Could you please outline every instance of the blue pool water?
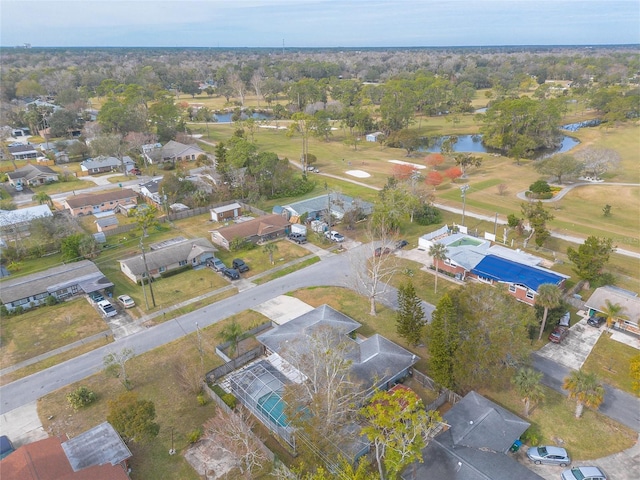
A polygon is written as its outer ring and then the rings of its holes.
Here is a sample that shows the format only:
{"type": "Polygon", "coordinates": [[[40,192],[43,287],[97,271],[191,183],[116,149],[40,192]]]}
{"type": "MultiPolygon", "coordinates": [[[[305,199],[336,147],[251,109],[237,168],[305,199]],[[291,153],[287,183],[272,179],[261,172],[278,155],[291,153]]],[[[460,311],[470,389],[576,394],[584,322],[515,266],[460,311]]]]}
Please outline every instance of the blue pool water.
{"type": "Polygon", "coordinates": [[[262,397],[258,401],[258,409],[270,419],[275,424],[284,427],[288,426],[284,412],[284,403],[278,392],[273,392],[262,397]]]}

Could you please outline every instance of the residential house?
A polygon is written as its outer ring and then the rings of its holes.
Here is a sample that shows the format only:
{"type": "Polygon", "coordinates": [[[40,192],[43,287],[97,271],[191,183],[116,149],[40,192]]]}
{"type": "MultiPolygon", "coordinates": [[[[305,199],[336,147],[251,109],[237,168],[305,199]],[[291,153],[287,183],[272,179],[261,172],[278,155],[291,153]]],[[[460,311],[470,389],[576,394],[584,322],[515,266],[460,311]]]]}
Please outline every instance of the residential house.
{"type": "Polygon", "coordinates": [[[438,264],[438,269],[460,280],[470,280],[493,284],[506,284],[510,294],[519,300],[530,305],[534,304],[539,286],[546,283],[555,284],[562,288],[568,276],[545,268],[546,260],[518,250],[513,250],[500,245],[492,245],[491,241],[459,233],[452,233],[446,225],[440,229],[420,237],[419,242],[419,249],[428,250],[435,242],[446,246],[446,258],[438,264]]]}
{"type": "MultiPolygon", "coordinates": [[[[306,382],[314,373],[305,370],[306,366],[296,361],[300,353],[307,350],[311,339],[318,335],[328,335],[334,342],[342,344],[338,350],[349,360],[352,380],[358,383],[361,389],[372,393],[377,389],[388,389],[407,376],[419,358],[396,344],[377,334],[365,339],[355,339],[355,331],[362,325],[325,304],[302,314],[255,337],[265,347],[263,356],[224,377],[220,384],[233,393],[264,425],[293,446],[293,431],[284,415],[285,408],[282,396],[284,387],[289,384],[306,382]]],[[[360,426],[355,424],[341,426],[345,441],[338,448],[353,460],[369,451],[369,443],[360,433],[360,426]]]]}
{"type": "Polygon", "coordinates": [[[15,160],[19,160],[34,159],[38,157],[41,153],[36,149],[34,145],[28,144],[22,144],[18,145],[12,145],[8,147],[9,152],[15,160]]]}
{"type": "Polygon", "coordinates": [[[308,221],[325,218],[328,212],[335,219],[340,220],[344,217],[345,213],[355,209],[359,209],[363,215],[369,215],[373,210],[373,204],[345,195],[334,192],[283,206],[277,206],[273,208],[272,213],[286,216],[293,223],[300,223],[299,219],[304,216],[308,221]]]}
{"type": "Polygon", "coordinates": [[[384,134],[383,133],[383,132],[378,131],[376,132],[370,133],[365,136],[365,140],[368,142],[377,142],[379,137],[384,134]]]}
{"type": "Polygon", "coordinates": [[[194,267],[205,263],[207,259],[212,258],[217,250],[209,241],[203,238],[189,239],[178,237],[173,239],[149,246],[150,250],[119,261],[121,271],[132,281],[138,283],[146,276],[147,271],[152,278],[160,277],[163,273],[189,266],[194,267]]]}
{"type": "Polygon", "coordinates": [[[159,191],[160,187],[159,186],[162,181],[163,177],[156,177],[151,180],[145,183],[140,185],[140,195],[144,197],[146,202],[153,204],[157,207],[161,209],[165,202],[164,195],[159,191]]]}
{"type": "Polygon", "coordinates": [[[207,155],[206,152],[195,145],[187,145],[172,140],[163,146],[158,147],[159,144],[153,144],[153,146],[146,146],[147,148],[143,148],[143,154],[148,162],[151,164],[161,164],[167,162],[171,162],[173,163],[185,161],[195,161],[199,155],[207,155]]]}
{"type": "Polygon", "coordinates": [[[287,235],[289,231],[290,223],[285,217],[277,214],[271,214],[240,222],[211,231],[212,242],[228,250],[233,240],[238,238],[244,241],[256,244],[287,235]]]}
{"type": "Polygon", "coordinates": [[[539,480],[543,478],[519,462],[508,454],[515,441],[526,431],[530,424],[486,398],[472,391],[443,415],[445,429],[433,438],[422,450],[422,461],[410,464],[399,477],[403,480],[437,479],[442,480],[539,480]]]}
{"type": "Polygon", "coordinates": [[[17,240],[19,237],[28,235],[29,228],[32,221],[39,218],[52,217],[51,210],[47,204],[13,210],[0,210],[0,238],[6,241],[10,239],[17,240]]]}
{"type": "Polygon", "coordinates": [[[240,204],[235,202],[229,204],[216,207],[210,209],[212,221],[219,222],[232,219],[238,217],[242,214],[242,208],[240,204]]]}
{"type": "Polygon", "coordinates": [[[619,305],[621,308],[620,314],[623,318],[617,320],[616,327],[636,335],[640,335],[640,299],[636,293],[612,286],[598,287],[584,304],[590,316],[598,314],[602,314],[607,305],[607,301],[614,305],[619,305]]]}
{"type": "Polygon", "coordinates": [[[95,174],[116,171],[121,171],[123,164],[127,172],[134,168],[135,168],[135,162],[128,156],[124,156],[121,160],[115,157],[109,156],[110,157],[99,156],[98,157],[87,159],[80,163],[81,170],[89,173],[90,174],[95,174]]]}
{"type": "Polygon", "coordinates": [[[60,176],[48,166],[40,165],[28,164],[12,172],[7,173],[9,184],[15,187],[17,184],[35,186],[42,185],[58,181],[60,176]]]}
{"type": "Polygon", "coordinates": [[[108,191],[94,194],[84,194],[67,197],[65,200],[65,208],[69,210],[73,216],[89,215],[102,212],[117,210],[119,206],[128,206],[137,204],[137,195],[133,190],[126,188],[108,191]]]}
{"type": "Polygon", "coordinates": [[[11,454],[0,461],[0,468],[3,480],[130,480],[128,461],[133,455],[111,424],[105,422],[71,439],[66,435],[54,436],[21,446],[11,454]]]}
{"type": "Polygon", "coordinates": [[[13,279],[6,280],[0,283],[0,300],[9,311],[13,311],[16,307],[20,306],[25,309],[45,303],[50,294],[60,301],[76,295],[87,294],[114,286],[97,267],[94,263],[88,260],[83,260],[51,268],[47,270],[13,279]]]}

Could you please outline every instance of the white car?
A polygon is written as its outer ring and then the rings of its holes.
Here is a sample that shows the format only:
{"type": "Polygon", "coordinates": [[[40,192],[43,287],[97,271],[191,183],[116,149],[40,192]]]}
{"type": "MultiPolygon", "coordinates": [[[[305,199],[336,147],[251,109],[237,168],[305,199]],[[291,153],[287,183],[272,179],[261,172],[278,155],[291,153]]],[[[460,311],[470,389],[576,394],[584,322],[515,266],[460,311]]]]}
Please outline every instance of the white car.
{"type": "Polygon", "coordinates": [[[126,308],[131,308],[135,306],[135,303],[133,299],[128,295],[122,295],[118,296],[118,299],[122,305],[126,308]]]}
{"type": "Polygon", "coordinates": [[[345,237],[343,235],[336,231],[326,231],[325,234],[326,238],[339,243],[344,241],[345,237]]]}

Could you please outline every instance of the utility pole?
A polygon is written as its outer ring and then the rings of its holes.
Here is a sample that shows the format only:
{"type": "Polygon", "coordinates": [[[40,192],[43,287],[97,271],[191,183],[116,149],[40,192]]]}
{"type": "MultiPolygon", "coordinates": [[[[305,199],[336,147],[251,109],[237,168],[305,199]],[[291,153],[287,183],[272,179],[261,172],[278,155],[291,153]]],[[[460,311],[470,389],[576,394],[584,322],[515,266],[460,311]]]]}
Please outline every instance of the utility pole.
{"type": "MultiPolygon", "coordinates": [[[[144,298],[147,311],[149,310],[149,305],[146,292],[145,283],[145,277],[143,276],[141,280],[142,287],[143,293],[144,298]]],[[[140,240],[140,247],[144,253],[144,251],[142,241],[142,237],[140,240]]]]}
{"type": "Polygon", "coordinates": [[[495,215],[494,230],[494,236],[496,235],[497,231],[498,214],[498,212],[497,211],[495,215]]]}
{"type": "Polygon", "coordinates": [[[464,185],[460,186],[461,194],[463,200],[462,221],[462,226],[466,225],[465,224],[465,219],[466,199],[466,193],[469,188],[469,187],[468,183],[464,185]]]}
{"type": "MultiPolygon", "coordinates": [[[[146,260],[146,257],[143,243],[141,238],[140,242],[140,246],[142,251],[142,256],[145,269],[146,278],[149,283],[149,287],[152,300],[153,307],[156,308],[156,304],[152,287],[151,277],[150,276],[146,260]]],[[[144,283],[144,279],[143,277],[143,281],[144,283]]]]}

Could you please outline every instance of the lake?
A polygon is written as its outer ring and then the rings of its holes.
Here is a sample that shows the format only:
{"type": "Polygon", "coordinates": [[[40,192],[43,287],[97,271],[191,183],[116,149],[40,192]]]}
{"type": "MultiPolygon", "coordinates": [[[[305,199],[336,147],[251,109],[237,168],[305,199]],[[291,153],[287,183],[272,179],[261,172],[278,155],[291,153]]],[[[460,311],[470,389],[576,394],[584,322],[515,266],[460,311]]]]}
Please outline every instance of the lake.
{"type": "MultiPolygon", "coordinates": [[[[458,140],[453,149],[454,152],[481,153],[499,153],[497,150],[489,149],[482,144],[482,135],[458,135],[458,140]]],[[[564,136],[560,147],[552,152],[546,152],[542,153],[536,158],[541,158],[559,153],[564,153],[569,151],[580,143],[577,139],[569,136],[564,136]]],[[[444,136],[439,138],[435,144],[427,148],[421,147],[417,151],[435,153],[441,152],[441,145],[450,136],[444,136]]]]}
{"type": "MultiPolygon", "coordinates": [[[[230,113],[216,114],[212,115],[218,123],[232,123],[233,112],[230,113]]],[[[252,118],[259,120],[269,120],[274,119],[272,115],[261,113],[253,113],[252,118]]],[[[242,119],[245,120],[250,117],[244,113],[242,115],[242,119]]]]}

